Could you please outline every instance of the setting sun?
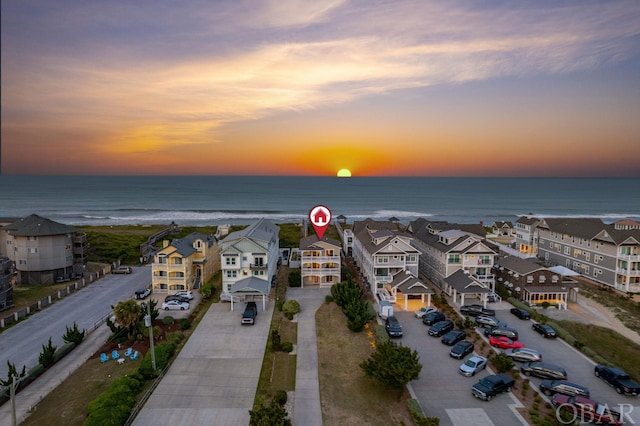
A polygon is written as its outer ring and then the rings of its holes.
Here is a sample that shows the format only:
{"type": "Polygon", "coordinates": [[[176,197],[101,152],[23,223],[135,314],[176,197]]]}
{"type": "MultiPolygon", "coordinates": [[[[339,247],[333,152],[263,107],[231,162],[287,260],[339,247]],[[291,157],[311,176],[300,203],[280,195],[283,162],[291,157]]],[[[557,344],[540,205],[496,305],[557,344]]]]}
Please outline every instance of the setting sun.
{"type": "Polygon", "coordinates": [[[349,169],[343,169],[345,168],[341,169],[337,172],[337,177],[351,177],[351,173],[349,169]]]}

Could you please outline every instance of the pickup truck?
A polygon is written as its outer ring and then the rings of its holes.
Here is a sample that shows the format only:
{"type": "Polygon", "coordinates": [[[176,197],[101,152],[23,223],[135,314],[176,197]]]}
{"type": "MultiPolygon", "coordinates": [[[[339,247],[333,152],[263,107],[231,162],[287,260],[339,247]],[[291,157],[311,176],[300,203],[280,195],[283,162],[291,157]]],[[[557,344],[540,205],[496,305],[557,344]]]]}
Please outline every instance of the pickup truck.
{"type": "Polygon", "coordinates": [[[460,311],[463,315],[474,316],[482,315],[487,316],[495,316],[495,310],[491,309],[485,308],[481,305],[477,304],[470,305],[465,305],[461,306],[460,311]]]}
{"type": "Polygon", "coordinates": [[[244,325],[248,324],[249,325],[255,325],[255,319],[257,315],[258,311],[257,310],[257,306],[255,302],[248,302],[242,315],[241,324],[244,325]]]}
{"type": "Polygon", "coordinates": [[[595,376],[600,378],[614,388],[618,394],[635,395],[640,395],[640,384],[631,379],[629,375],[622,370],[618,368],[602,365],[596,365],[594,371],[595,376]]]}
{"type": "Polygon", "coordinates": [[[472,387],[472,393],[474,397],[487,401],[491,400],[493,396],[495,396],[501,393],[510,391],[514,385],[514,381],[511,377],[504,374],[498,374],[494,375],[490,375],[483,378],[472,387]]]}

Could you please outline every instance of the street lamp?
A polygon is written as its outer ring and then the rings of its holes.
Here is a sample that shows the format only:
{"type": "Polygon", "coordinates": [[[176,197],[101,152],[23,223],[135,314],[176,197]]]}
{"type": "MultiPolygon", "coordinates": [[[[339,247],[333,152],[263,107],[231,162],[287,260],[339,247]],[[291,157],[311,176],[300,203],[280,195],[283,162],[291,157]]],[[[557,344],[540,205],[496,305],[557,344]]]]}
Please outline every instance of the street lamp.
{"type": "Polygon", "coordinates": [[[151,317],[150,303],[151,299],[147,303],[147,314],[144,318],[145,324],[149,328],[150,346],[151,353],[152,359],[152,367],[155,372],[156,368],[156,361],[155,357],[154,346],[153,327],[151,317]]]}

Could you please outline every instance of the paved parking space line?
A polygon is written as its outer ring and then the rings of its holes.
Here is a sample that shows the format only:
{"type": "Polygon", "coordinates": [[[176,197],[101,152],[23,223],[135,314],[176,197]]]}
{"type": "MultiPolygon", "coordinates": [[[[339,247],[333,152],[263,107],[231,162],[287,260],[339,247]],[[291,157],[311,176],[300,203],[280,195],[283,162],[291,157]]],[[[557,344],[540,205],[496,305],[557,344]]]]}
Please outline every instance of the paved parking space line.
{"type": "Polygon", "coordinates": [[[494,426],[494,424],[487,415],[484,409],[480,408],[466,408],[462,409],[447,409],[446,412],[454,426],[467,426],[471,425],[476,426],[494,426]]]}

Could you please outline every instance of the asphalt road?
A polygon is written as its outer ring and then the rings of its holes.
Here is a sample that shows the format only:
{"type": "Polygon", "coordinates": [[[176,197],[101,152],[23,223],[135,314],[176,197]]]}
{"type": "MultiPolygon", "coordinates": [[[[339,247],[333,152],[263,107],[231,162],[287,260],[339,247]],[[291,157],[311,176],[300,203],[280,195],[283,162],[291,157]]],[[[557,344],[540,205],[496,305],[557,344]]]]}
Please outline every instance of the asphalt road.
{"type": "Polygon", "coordinates": [[[111,306],[116,304],[120,301],[132,298],[135,290],[149,284],[151,280],[151,267],[134,268],[131,274],[108,275],[55,303],[6,330],[0,333],[0,377],[6,378],[8,373],[7,359],[19,369],[26,365],[27,371],[38,363],[38,357],[43,347],[51,337],[53,345],[59,347],[64,344],[62,337],[66,331],[67,326],[72,327],[75,321],[80,329],[92,329],[94,324],[111,311],[111,306]]]}
{"type": "MultiPolygon", "coordinates": [[[[423,369],[419,379],[411,383],[415,393],[427,415],[439,417],[441,426],[451,425],[460,426],[467,424],[481,425],[502,424],[516,425],[521,423],[512,410],[520,404],[511,393],[501,394],[488,402],[475,399],[471,394],[471,386],[481,378],[491,373],[488,369],[469,378],[461,376],[456,370],[462,361],[456,360],[449,356],[450,347],[441,343],[439,338],[427,336],[428,326],[423,325],[421,320],[414,318],[412,312],[397,312],[396,314],[403,326],[404,334],[403,338],[398,340],[402,344],[416,349],[419,353],[423,369]]],[[[532,321],[519,319],[508,311],[510,305],[502,303],[489,306],[495,309],[497,318],[519,331],[519,339],[527,347],[541,351],[544,361],[562,366],[567,372],[568,380],[589,387],[592,398],[613,408],[620,409],[620,404],[628,404],[622,409],[629,413],[632,409],[634,421],[640,411],[640,398],[617,395],[616,391],[593,374],[595,363],[560,339],[545,339],[531,329],[532,321]]],[[[531,377],[531,383],[536,389],[542,379],[531,377]]],[[[516,363],[516,367],[520,368],[520,363],[516,363]]]]}

